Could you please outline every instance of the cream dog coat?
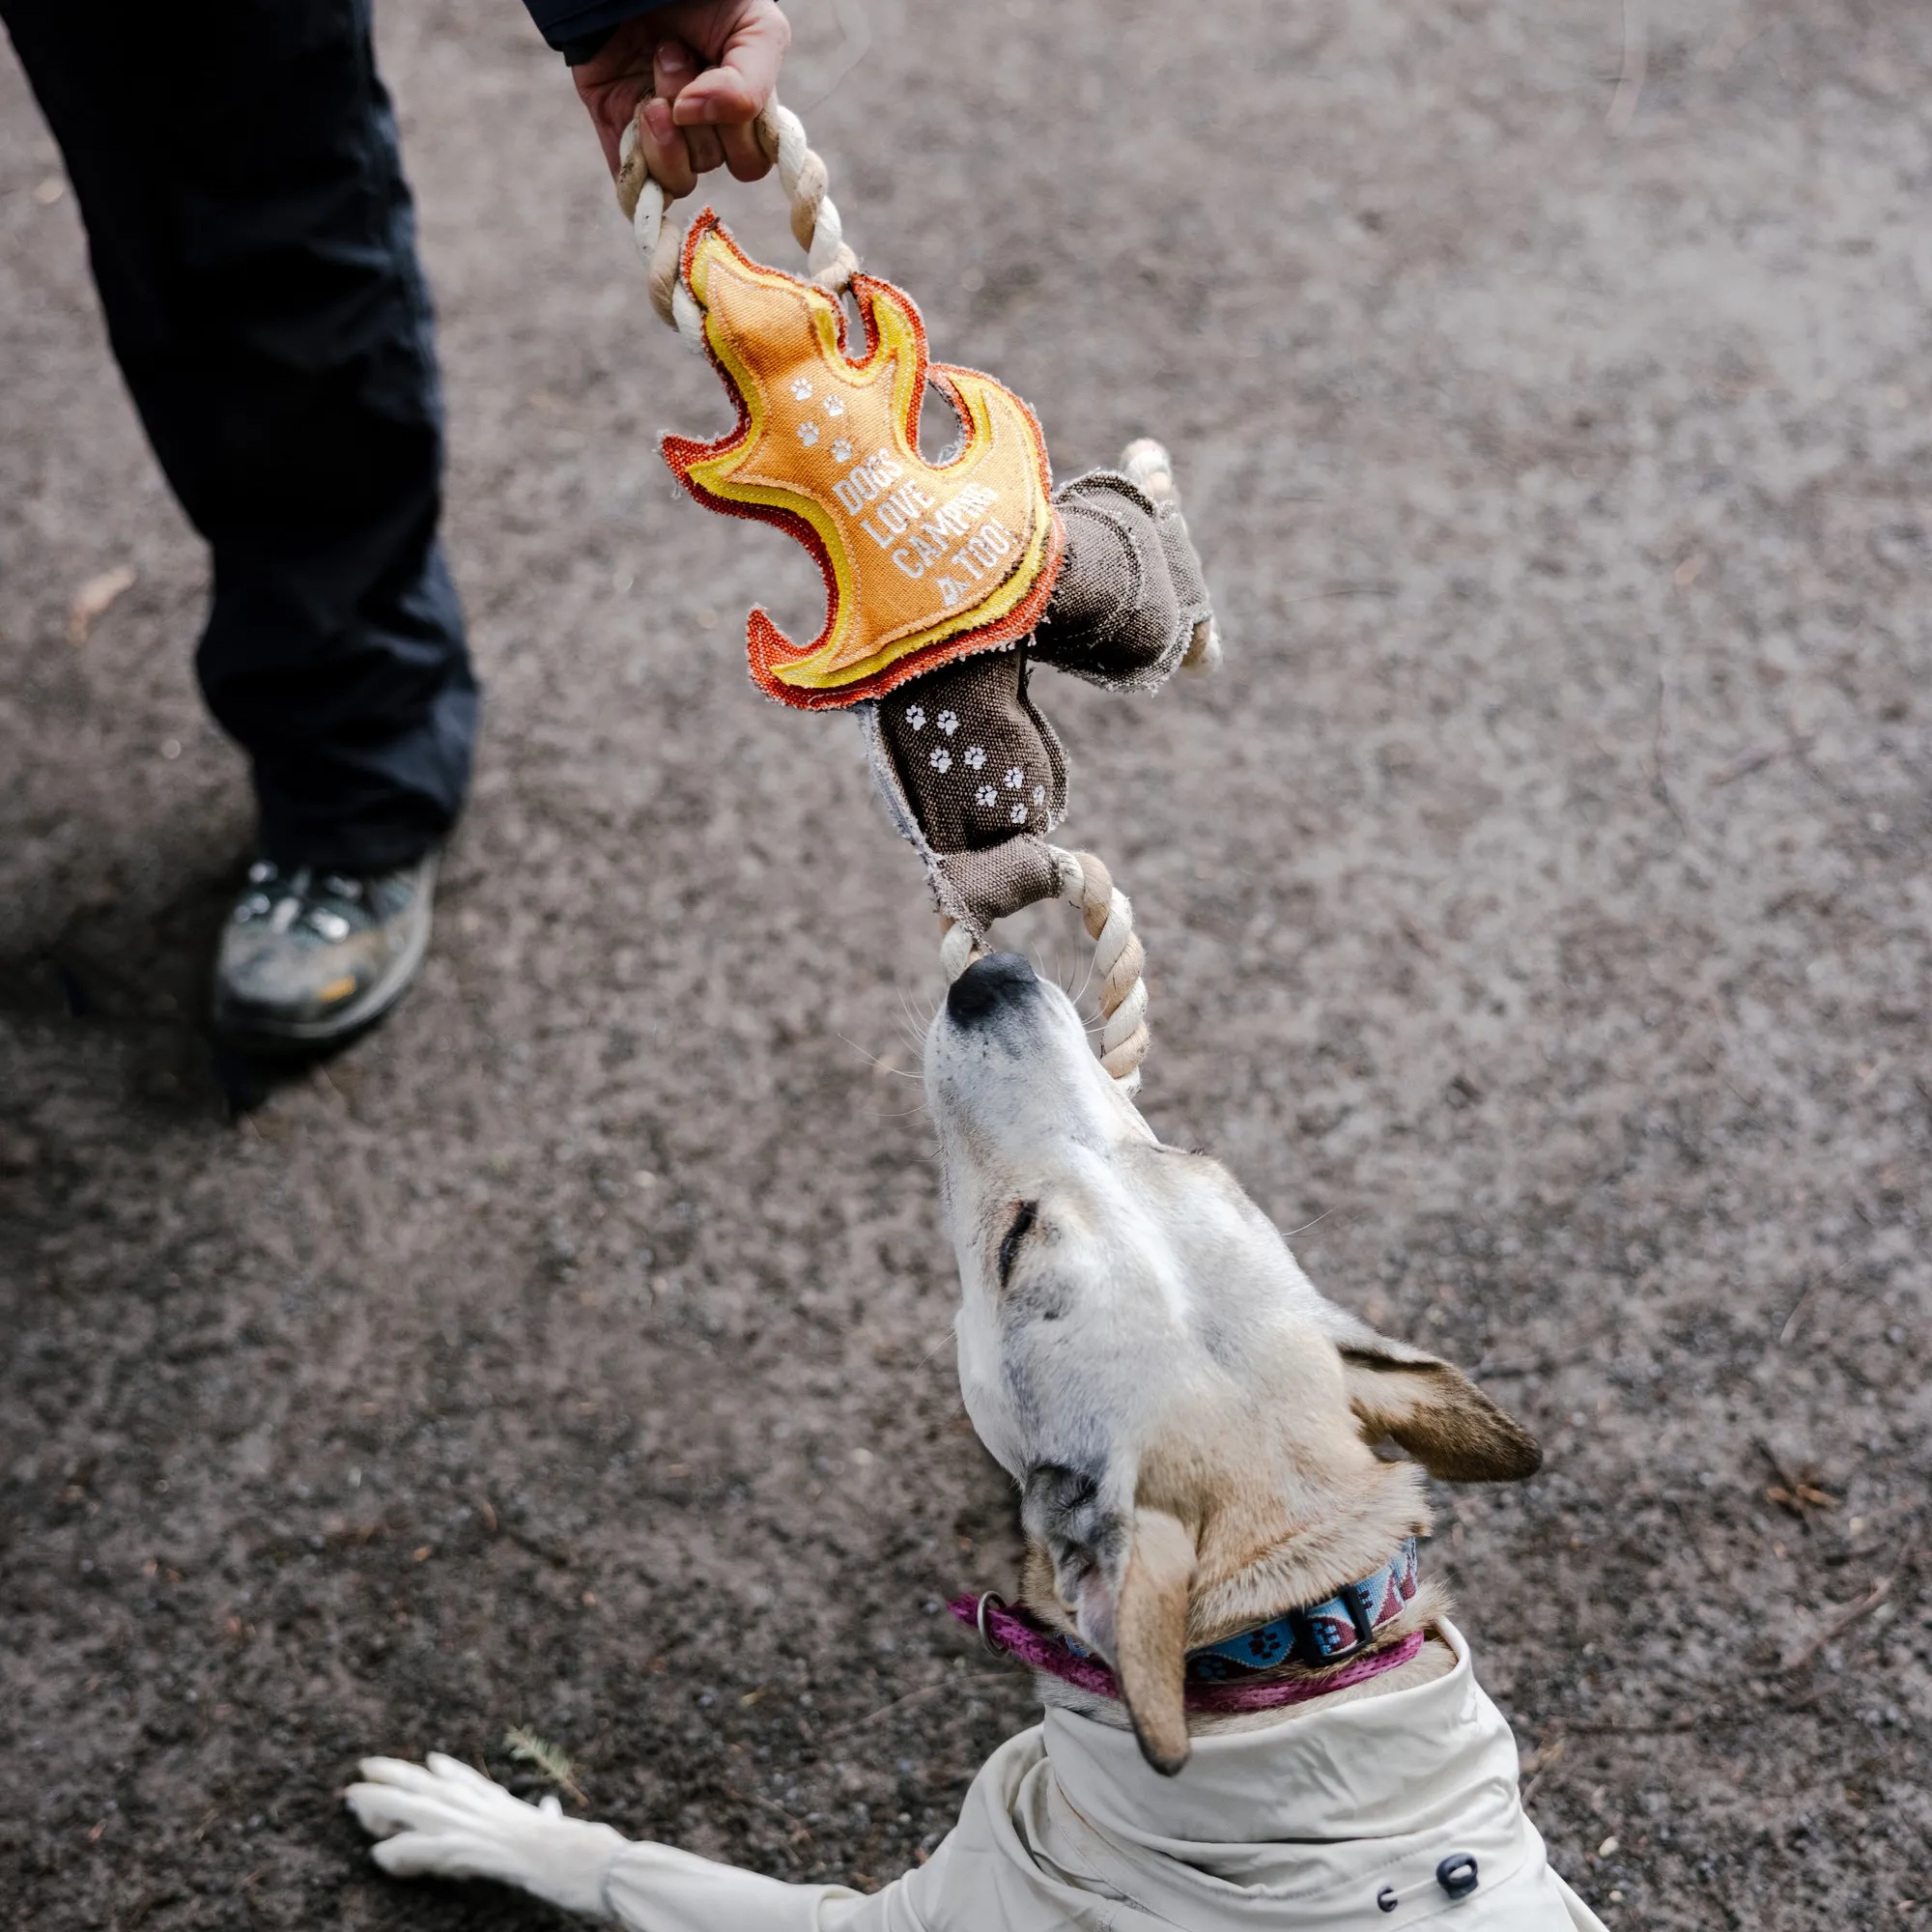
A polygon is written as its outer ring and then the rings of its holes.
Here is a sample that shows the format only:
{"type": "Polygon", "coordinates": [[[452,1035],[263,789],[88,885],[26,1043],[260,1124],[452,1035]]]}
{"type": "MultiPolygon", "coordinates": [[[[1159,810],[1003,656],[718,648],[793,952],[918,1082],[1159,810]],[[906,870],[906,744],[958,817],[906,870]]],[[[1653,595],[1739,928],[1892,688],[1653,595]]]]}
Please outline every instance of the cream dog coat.
{"type": "Polygon", "coordinates": [[[1543,1842],[1519,1801],[1517,1749],[1506,1720],[1474,1680],[1466,1641],[1447,1624],[1437,1627],[1456,1654],[1455,1669],[1435,1682],[1299,1714],[1264,1729],[1197,1737],[1186,1768],[1171,1780],[1150,1769],[1130,1733],[1060,1709],[997,1750],[974,1780],[957,1825],[924,1864],[869,1897],[838,1886],[790,1886],[655,1844],[630,1845],[615,1855],[603,1881],[607,1911],[632,1932],[1336,1932],[1349,1928],[1468,1927],[1473,1932],[1605,1932],[1601,1921],[1548,1864],[1543,1842]],[[1477,1861],[1476,1889],[1452,1901],[1435,1876],[1443,1860],[1460,1854],[1477,1861]]]}

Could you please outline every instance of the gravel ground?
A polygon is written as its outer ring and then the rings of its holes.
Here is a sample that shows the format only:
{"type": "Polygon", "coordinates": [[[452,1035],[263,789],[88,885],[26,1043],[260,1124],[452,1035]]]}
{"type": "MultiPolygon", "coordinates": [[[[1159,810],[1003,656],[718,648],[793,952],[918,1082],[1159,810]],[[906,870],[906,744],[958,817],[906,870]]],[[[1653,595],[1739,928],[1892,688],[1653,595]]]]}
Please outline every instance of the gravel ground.
{"type": "MultiPolygon", "coordinates": [[[[1930,15],[1861,0],[1684,1],[1652,24],[1638,91],[1616,0],[1237,0],[1179,15],[1143,0],[864,0],[873,44],[838,84],[831,0],[808,0],[795,85],[859,245],[923,302],[938,355],[994,369],[1037,404],[1063,473],[1151,429],[1175,446],[1232,647],[1224,678],[1129,701],[1055,680],[1045,696],[1076,757],[1074,836],[1116,859],[1152,949],[1152,1123],[1223,1154],[1332,1293],[1472,1368],[1544,1437],[1546,1472],[1523,1491],[1444,1494],[1433,1548],[1527,1757],[1531,1808],[1558,1861],[1615,1927],[1894,1927],[1932,1921],[1926,1204],[1932,1193],[1932,512],[1930,15]]],[[[943,1595],[1013,1578],[1012,1501],[959,1414],[948,1330],[954,1294],[907,1042],[939,982],[915,863],[870,805],[851,727],[754,701],[737,631],[753,599],[809,625],[815,579],[784,538],[674,501],[653,437],[724,420],[716,385],[655,323],[566,81],[514,7],[424,0],[383,20],[441,308],[453,433],[451,544],[490,690],[487,736],[424,980],[393,1024],[324,1067],[274,1082],[213,1063],[199,1018],[213,928],[248,850],[244,771],[200,713],[188,668],[206,564],[148,457],[102,344],[71,196],[11,55],[0,70],[0,1921],[66,1928],[538,1927],[548,1914],[486,1888],[400,1888],[372,1871],[335,1795],[361,1751],[451,1748],[533,1790],[502,1738],[524,1724],[568,1750],[591,1809],[625,1828],[786,1875],[887,1880],[945,1831],[971,1773],[1032,1701],[935,1611],[943,1595]],[[71,642],[79,586],[125,566],[133,584],[71,642]]],[[[774,191],[724,190],[752,243],[787,264],[774,191]]],[[[1072,923],[1042,911],[1019,935],[1071,974],[1072,923]]]]}

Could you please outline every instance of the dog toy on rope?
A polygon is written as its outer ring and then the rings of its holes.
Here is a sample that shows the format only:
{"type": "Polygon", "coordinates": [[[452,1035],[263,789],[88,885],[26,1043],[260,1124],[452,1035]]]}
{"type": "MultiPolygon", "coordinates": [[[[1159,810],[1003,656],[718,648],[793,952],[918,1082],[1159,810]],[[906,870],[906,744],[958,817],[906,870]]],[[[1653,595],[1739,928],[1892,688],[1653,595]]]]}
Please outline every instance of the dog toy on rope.
{"type": "Polygon", "coordinates": [[[789,199],[792,235],[808,255],[809,280],[753,262],[708,208],[681,234],[644,162],[638,121],[626,130],[616,189],[647,267],[653,309],[715,365],[738,410],[735,428],[713,442],[666,436],[665,457],[687,489],[710,509],[773,523],[807,546],[824,577],[828,609],[819,636],[801,645],[753,608],[746,631],[752,677],[767,696],[801,709],[851,709],[865,728],[874,779],[896,827],[920,853],[945,924],[941,959],[952,978],[979,955],[995,922],[1041,898],[1064,897],[1077,906],[1095,948],[1105,1069],[1131,1096],[1149,1042],[1144,959],[1129,902],[1099,859],[1047,842],[1066,810],[1066,762],[1059,738],[1030,697],[1030,668],[1042,662],[1115,690],[1155,690],[1177,668],[1210,668],[1221,656],[1207,586],[1181,514],[1166,451],[1149,440],[1130,444],[1118,471],[1094,470],[1055,489],[1040,426],[1025,402],[987,375],[930,361],[921,313],[904,292],[861,270],[799,118],[772,99],[756,128],[789,199]],[[919,450],[919,421],[928,383],[938,388],[961,425],[956,445],[931,463],[919,450]]]}

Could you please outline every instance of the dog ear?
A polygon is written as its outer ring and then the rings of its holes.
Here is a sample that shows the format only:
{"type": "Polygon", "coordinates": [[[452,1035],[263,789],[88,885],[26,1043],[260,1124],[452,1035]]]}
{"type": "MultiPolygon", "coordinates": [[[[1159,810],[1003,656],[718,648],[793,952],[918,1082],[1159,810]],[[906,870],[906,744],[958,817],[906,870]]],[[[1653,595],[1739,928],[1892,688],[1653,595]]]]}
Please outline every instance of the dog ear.
{"type": "Polygon", "coordinates": [[[1365,1433],[1371,1439],[1391,1438],[1434,1477],[1450,1482],[1521,1481],[1537,1472],[1543,1456],[1535,1438],[1455,1368],[1437,1358],[1375,1334],[1363,1324],[1350,1324],[1351,1332],[1339,1339],[1348,1399],[1365,1433]]]}
{"type": "Polygon", "coordinates": [[[1186,1635],[1189,1587],[1197,1560],[1196,1538],[1179,1519],[1152,1508],[1136,1511],[1133,1537],[1116,1612],[1115,1662],[1123,1696],[1143,1754],[1156,1771],[1171,1777],[1179,1772],[1191,1754],[1184,1709],[1186,1635]]]}
{"type": "Polygon", "coordinates": [[[1052,1562],[1056,1593],[1072,1610],[1082,1640],[1112,1662],[1143,1755],[1162,1775],[1173,1776],[1186,1763],[1190,1748],[1184,1713],[1184,1669],[1188,1590],[1196,1561],[1196,1538],[1179,1520],[1159,1510],[1135,1507],[1093,1475],[1056,1465],[1039,1465],[1027,1475],[1022,1504],[1022,1525],[1052,1562]]]}

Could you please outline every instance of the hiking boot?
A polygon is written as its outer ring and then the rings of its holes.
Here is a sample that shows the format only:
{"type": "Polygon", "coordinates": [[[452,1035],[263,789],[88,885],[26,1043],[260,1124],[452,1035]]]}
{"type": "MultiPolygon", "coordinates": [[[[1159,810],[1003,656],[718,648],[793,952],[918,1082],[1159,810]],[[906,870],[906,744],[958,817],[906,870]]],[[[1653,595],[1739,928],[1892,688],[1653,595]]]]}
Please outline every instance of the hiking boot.
{"type": "Polygon", "coordinates": [[[412,866],[382,872],[355,874],[306,867],[285,869],[264,859],[250,867],[247,886],[221,933],[214,979],[213,1018],[217,1033],[234,1044],[265,1051],[321,1047],[338,1041],[381,1016],[399,1000],[416,974],[427,947],[439,854],[433,851],[412,866]]]}

